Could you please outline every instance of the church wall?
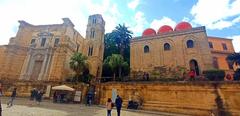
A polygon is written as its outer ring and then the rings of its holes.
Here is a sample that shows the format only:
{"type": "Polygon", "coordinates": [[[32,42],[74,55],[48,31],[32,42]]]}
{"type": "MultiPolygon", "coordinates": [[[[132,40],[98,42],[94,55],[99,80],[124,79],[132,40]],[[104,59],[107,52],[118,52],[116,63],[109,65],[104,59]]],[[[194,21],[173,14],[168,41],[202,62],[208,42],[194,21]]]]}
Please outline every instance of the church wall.
{"type": "Polygon", "coordinates": [[[186,32],[183,34],[179,34],[171,36],[171,35],[165,37],[160,35],[161,36],[156,36],[143,38],[139,38],[139,39],[132,42],[131,43],[131,67],[132,71],[145,71],[149,72],[149,71],[153,70],[154,67],[165,66],[172,67],[181,66],[185,67],[189,70],[189,63],[191,59],[195,59],[197,61],[201,71],[212,68],[212,59],[210,50],[208,47],[208,43],[205,32],[199,31],[201,32],[195,32],[189,33],[191,32],[186,32]],[[192,48],[187,48],[186,42],[190,39],[194,41],[194,47],[192,48]],[[164,44],[167,43],[171,46],[170,50],[164,50],[164,44]],[[145,44],[149,46],[149,53],[144,53],[144,48],[145,44]]]}
{"type": "Polygon", "coordinates": [[[23,67],[24,60],[26,56],[27,50],[26,48],[18,46],[7,45],[4,47],[6,47],[4,51],[1,51],[4,56],[0,58],[2,59],[0,60],[2,60],[0,65],[1,73],[1,78],[6,79],[18,79],[19,75],[20,76],[22,65],[23,67]]]}
{"type": "MultiPolygon", "coordinates": [[[[97,24],[91,25],[88,24],[88,30],[95,27],[95,38],[88,38],[84,39],[78,31],[74,29],[74,25],[69,18],[63,18],[63,24],[39,25],[33,25],[28,23],[24,21],[19,21],[20,25],[16,37],[12,37],[10,40],[9,45],[3,46],[0,47],[0,62],[3,67],[0,67],[0,77],[19,79],[32,80],[42,80],[61,81],[73,74],[73,72],[70,68],[69,63],[72,56],[74,52],[80,52],[87,57],[88,53],[89,46],[93,46],[93,55],[89,56],[88,60],[91,66],[90,72],[95,76],[97,76],[97,73],[101,74],[102,62],[104,46],[103,44],[104,30],[105,23],[101,16],[102,15],[93,15],[89,17],[95,17],[97,20],[97,24]],[[45,45],[41,47],[42,38],[46,38],[45,45]],[[60,38],[59,39],[58,45],[54,46],[55,40],[56,38],[60,38]],[[31,44],[32,39],[35,39],[35,42],[31,44]],[[38,72],[34,73],[33,71],[38,72]],[[38,63],[35,61],[39,61],[38,63]]],[[[91,35],[88,32],[87,35],[91,35]]]]}
{"type": "Polygon", "coordinates": [[[60,47],[55,50],[52,59],[53,57],[51,64],[49,75],[49,80],[54,81],[62,81],[64,78],[64,73],[65,73],[63,69],[64,69],[64,64],[66,56],[67,50],[65,47],[60,47]]]}

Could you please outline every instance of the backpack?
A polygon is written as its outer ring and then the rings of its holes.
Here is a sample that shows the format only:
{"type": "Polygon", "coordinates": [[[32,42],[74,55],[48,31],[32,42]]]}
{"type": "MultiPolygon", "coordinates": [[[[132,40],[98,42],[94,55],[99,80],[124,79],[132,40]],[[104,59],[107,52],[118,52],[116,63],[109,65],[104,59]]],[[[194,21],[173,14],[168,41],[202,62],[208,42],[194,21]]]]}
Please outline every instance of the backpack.
{"type": "Polygon", "coordinates": [[[111,107],[114,107],[114,103],[111,103],[111,107]]]}

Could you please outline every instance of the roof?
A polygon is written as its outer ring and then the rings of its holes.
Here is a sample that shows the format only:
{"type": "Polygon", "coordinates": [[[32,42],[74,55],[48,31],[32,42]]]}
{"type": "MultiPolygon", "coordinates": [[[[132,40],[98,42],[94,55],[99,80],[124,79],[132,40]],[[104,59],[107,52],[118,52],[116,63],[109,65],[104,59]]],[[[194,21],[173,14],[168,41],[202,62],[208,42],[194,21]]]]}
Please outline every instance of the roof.
{"type": "Polygon", "coordinates": [[[209,38],[212,39],[219,39],[228,40],[232,41],[234,39],[220,37],[208,36],[207,36],[209,40],[209,38]]]}

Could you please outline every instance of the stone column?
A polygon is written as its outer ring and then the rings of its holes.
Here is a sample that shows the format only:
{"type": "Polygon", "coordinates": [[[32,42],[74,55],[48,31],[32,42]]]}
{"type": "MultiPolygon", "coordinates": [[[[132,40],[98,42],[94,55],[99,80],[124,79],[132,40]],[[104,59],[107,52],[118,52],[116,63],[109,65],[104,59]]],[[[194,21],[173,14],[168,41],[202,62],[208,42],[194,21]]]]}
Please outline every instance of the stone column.
{"type": "Polygon", "coordinates": [[[46,63],[48,59],[48,54],[45,54],[44,56],[44,60],[42,66],[41,67],[41,71],[38,77],[38,80],[43,80],[45,78],[43,77],[45,72],[46,63]]]}
{"type": "Polygon", "coordinates": [[[32,56],[31,49],[30,51],[27,56],[27,57],[24,62],[21,72],[20,76],[21,74],[20,79],[28,79],[29,77],[29,73],[28,75],[29,70],[30,62],[32,58],[32,56]]]}
{"type": "Polygon", "coordinates": [[[53,53],[52,55],[52,49],[49,54],[48,52],[48,58],[46,63],[48,63],[46,65],[44,77],[43,79],[45,80],[49,80],[48,77],[48,73],[50,69],[52,60],[53,53]]]}

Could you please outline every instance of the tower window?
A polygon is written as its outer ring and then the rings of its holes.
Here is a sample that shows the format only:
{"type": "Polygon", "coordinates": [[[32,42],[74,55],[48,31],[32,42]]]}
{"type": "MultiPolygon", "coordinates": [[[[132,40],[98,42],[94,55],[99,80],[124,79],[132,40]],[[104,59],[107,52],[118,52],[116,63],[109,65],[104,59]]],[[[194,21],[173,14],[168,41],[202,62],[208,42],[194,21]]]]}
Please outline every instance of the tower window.
{"type": "Polygon", "coordinates": [[[227,50],[227,45],[224,43],[222,43],[223,50],[227,50]]]}
{"type": "Polygon", "coordinates": [[[149,47],[150,46],[146,45],[144,47],[144,53],[149,53],[149,47]]]}
{"type": "Polygon", "coordinates": [[[93,52],[93,47],[89,47],[88,54],[88,56],[92,56],[93,52]]]}
{"type": "Polygon", "coordinates": [[[42,38],[41,43],[41,47],[44,47],[46,42],[46,38],[42,38]]]}
{"type": "Polygon", "coordinates": [[[56,47],[59,43],[59,38],[56,38],[54,43],[54,47],[56,47]]]}
{"type": "Polygon", "coordinates": [[[209,42],[209,47],[212,48],[213,48],[213,43],[211,42],[209,42]]]}
{"type": "Polygon", "coordinates": [[[213,67],[217,69],[219,68],[218,59],[217,57],[213,57],[213,67]]]}
{"type": "Polygon", "coordinates": [[[165,43],[164,46],[164,51],[168,51],[172,48],[171,47],[169,43],[165,43]]]}
{"type": "Polygon", "coordinates": [[[31,44],[34,44],[36,40],[37,39],[32,39],[31,42],[31,44]]]}
{"type": "Polygon", "coordinates": [[[95,30],[93,29],[91,29],[90,36],[90,38],[94,38],[95,36],[95,30]]]}
{"type": "Polygon", "coordinates": [[[92,21],[93,24],[96,24],[96,18],[93,18],[92,21]]]}
{"type": "Polygon", "coordinates": [[[187,43],[187,48],[193,48],[194,47],[194,43],[193,40],[188,40],[187,43]]]}
{"type": "Polygon", "coordinates": [[[80,45],[78,43],[77,45],[77,53],[79,50],[80,45]]]}

